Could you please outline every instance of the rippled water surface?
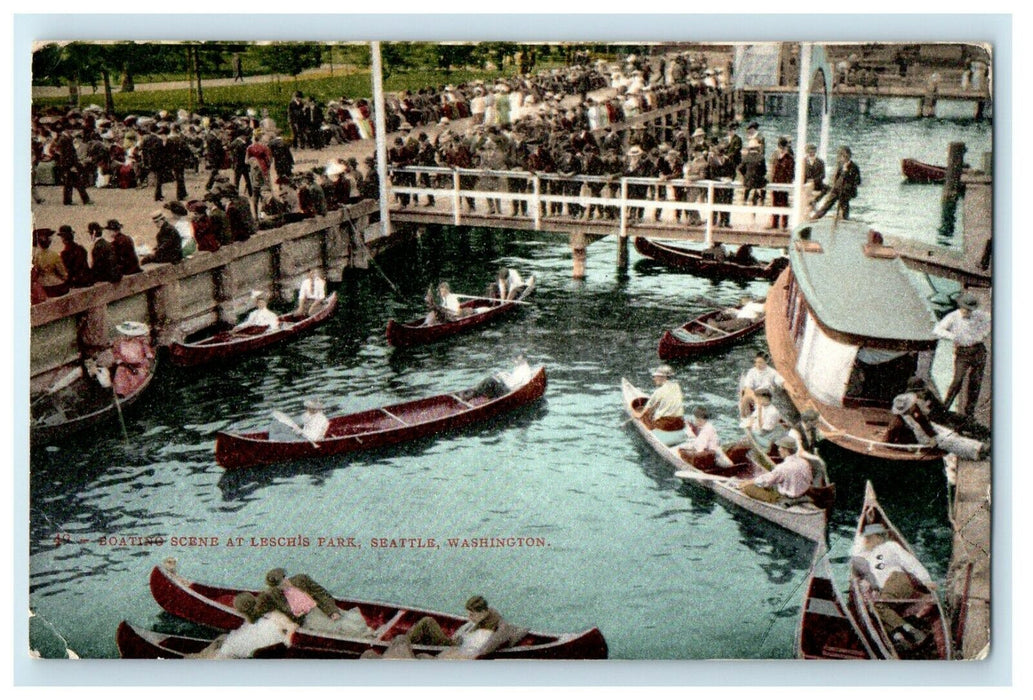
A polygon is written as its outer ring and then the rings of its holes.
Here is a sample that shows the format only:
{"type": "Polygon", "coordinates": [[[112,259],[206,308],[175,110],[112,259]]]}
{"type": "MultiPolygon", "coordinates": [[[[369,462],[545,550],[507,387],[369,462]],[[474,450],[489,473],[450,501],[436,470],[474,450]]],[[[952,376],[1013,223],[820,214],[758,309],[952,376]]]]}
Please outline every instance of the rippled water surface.
{"type": "MultiPolygon", "coordinates": [[[[609,239],[590,245],[586,280],[572,281],[570,251],[561,239],[542,234],[430,229],[417,244],[381,257],[379,263],[405,294],[400,302],[374,270],[354,275],[338,287],[343,302],[327,325],[289,345],[221,367],[187,371],[164,364],[144,399],[127,413],[128,447],[116,425],[31,454],[31,606],[82,657],[115,657],[114,630],[121,619],[160,629],[191,629],[162,614],[147,589],[148,570],[167,556],[176,556],[186,577],[233,586],[260,586],[265,571],[275,566],[308,573],[339,594],[459,612],[470,593],[481,592],[513,622],[553,632],[600,626],[614,658],[789,658],[813,545],[675,478],[623,419],[619,386],[622,375],[645,387],[661,331],[717,305],[734,304],[744,292],[764,295],[767,283],[715,283],[658,267],[632,253],[628,278],[616,276],[616,241],[609,239]],[[219,429],[263,427],[272,408],[298,413],[306,396],[320,396],[336,414],[472,386],[520,349],[548,369],[546,400],[472,430],[386,450],[228,474],[213,462],[214,433],[219,429]],[[428,283],[447,278],[459,292],[479,294],[499,265],[513,266],[540,279],[532,304],[489,328],[424,348],[393,352],[382,337],[387,318],[417,315],[428,283]],[[447,538],[541,537],[546,547],[448,548],[447,538]],[[308,537],[309,546],[225,546],[230,537],[308,537]],[[440,549],[373,548],[372,538],[436,538],[440,549]],[[359,549],[320,547],[317,537],[356,537],[359,549]],[[219,537],[218,546],[173,545],[171,537],[219,537]],[[153,538],[124,545],[100,544],[110,537],[153,538]]],[[[951,139],[988,144],[988,125],[859,120],[833,129],[833,144],[849,133],[866,180],[854,211],[889,231],[935,240],[940,189],[899,185],[899,158],[907,155],[940,162],[951,139]]],[[[830,448],[827,459],[840,492],[830,536],[837,575],[843,583],[848,546],[867,478],[872,479],[883,504],[937,578],[944,576],[951,546],[942,465],[912,466],[872,462],[830,448]]],[[[676,368],[689,402],[710,406],[723,439],[737,438],[733,399],[737,375],[764,344],[763,335],[722,355],[676,368]]],[[[790,127],[769,119],[761,125],[770,133],[790,127]]]]}

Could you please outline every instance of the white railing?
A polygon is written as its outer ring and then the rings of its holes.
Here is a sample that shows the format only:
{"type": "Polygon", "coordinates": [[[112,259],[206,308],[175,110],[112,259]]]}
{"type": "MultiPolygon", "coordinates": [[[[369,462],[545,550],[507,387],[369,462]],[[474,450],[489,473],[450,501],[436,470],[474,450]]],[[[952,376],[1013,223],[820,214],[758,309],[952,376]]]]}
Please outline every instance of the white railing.
{"type": "MultiPolygon", "coordinates": [[[[583,217],[593,206],[620,223],[620,236],[626,236],[636,220],[643,220],[659,211],[679,212],[684,224],[705,227],[705,241],[712,242],[715,214],[743,214],[757,217],[788,216],[791,227],[795,225],[794,184],[767,184],[763,203],[754,206],[743,202],[747,191],[741,183],[725,181],[578,175],[566,176],[561,174],[416,166],[403,168],[390,168],[389,200],[393,209],[396,195],[433,197],[442,201],[452,215],[454,225],[461,225],[463,220],[463,200],[472,200],[483,208],[480,213],[468,212],[467,216],[481,216],[488,201],[526,204],[526,214],[518,207],[517,214],[498,212],[503,217],[530,218],[536,230],[542,228],[542,218],[563,214],[549,214],[554,205],[580,208],[583,217]],[[767,203],[771,192],[785,192],[789,200],[788,206],[776,206],[767,203]],[[715,201],[716,193],[731,190],[731,203],[715,201]],[[629,189],[645,187],[645,198],[629,196],[629,189]],[[398,180],[406,175],[417,183],[429,180],[429,184],[400,184],[398,180]],[[687,223],[694,213],[701,221],[697,224],[687,223]],[[475,179],[472,189],[463,187],[463,179],[470,186],[469,179],[475,179]],[[687,201],[690,195],[698,201],[687,201]]],[[[804,202],[810,202],[813,192],[811,183],[803,187],[804,202]]],[[[749,228],[766,228],[762,225],[749,228]]]]}

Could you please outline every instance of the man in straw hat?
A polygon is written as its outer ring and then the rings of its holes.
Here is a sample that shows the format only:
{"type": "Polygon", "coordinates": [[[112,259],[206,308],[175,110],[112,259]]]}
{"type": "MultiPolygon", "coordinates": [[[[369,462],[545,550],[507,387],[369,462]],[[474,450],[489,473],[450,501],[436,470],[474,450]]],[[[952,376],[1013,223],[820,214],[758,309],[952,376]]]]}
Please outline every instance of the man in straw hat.
{"type": "Polygon", "coordinates": [[[175,228],[170,224],[162,210],[153,211],[151,218],[158,230],[157,237],[157,246],[154,253],[143,258],[140,262],[144,264],[155,263],[179,263],[183,260],[182,238],[175,228]]]}
{"type": "Polygon", "coordinates": [[[943,402],[944,406],[949,409],[954,400],[961,391],[963,384],[967,381],[964,401],[960,408],[960,414],[970,418],[975,410],[977,404],[986,363],[987,353],[985,341],[989,336],[992,329],[991,316],[986,312],[981,310],[978,298],[967,291],[958,299],[958,308],[944,317],[932,330],[935,336],[954,342],[954,375],[943,402]]]}
{"type": "Polygon", "coordinates": [[[680,385],[672,379],[674,371],[669,365],[663,364],[651,370],[653,382],[656,388],[641,410],[636,411],[635,416],[665,444],[671,447],[680,443],[684,440],[685,423],[684,418],[684,400],[680,385]]]}

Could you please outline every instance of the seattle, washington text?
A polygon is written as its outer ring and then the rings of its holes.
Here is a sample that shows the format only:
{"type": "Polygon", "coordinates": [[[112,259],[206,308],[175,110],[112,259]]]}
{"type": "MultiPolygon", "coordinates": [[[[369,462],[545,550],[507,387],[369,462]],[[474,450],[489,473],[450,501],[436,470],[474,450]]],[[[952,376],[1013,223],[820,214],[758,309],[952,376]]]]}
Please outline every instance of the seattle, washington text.
{"type": "Polygon", "coordinates": [[[261,536],[135,535],[105,535],[94,539],[82,537],[75,538],[61,532],[53,538],[55,545],[84,544],[94,543],[103,547],[222,547],[229,548],[258,547],[352,549],[367,547],[374,549],[438,549],[442,547],[463,549],[526,548],[549,547],[549,542],[543,537],[503,536],[465,537],[372,537],[365,539],[353,536],[312,536],[302,535],[280,536],[261,536]]]}

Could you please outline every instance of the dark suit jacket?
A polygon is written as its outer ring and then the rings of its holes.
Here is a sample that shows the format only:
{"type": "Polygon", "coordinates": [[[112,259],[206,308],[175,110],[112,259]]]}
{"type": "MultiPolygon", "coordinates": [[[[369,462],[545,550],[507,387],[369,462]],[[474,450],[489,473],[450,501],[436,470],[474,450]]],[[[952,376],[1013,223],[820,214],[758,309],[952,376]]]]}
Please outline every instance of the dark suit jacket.
{"type": "Polygon", "coordinates": [[[157,238],[157,248],[154,254],[143,259],[142,263],[177,263],[182,261],[182,240],[179,234],[171,224],[165,222],[158,231],[157,238]]]}
{"type": "Polygon", "coordinates": [[[832,190],[838,197],[849,200],[856,197],[858,188],[862,183],[860,171],[856,164],[851,160],[844,164],[840,164],[837,169],[833,179],[832,190]]]}
{"type": "Polygon", "coordinates": [[[113,247],[108,241],[102,238],[98,238],[93,245],[92,254],[92,271],[94,279],[98,282],[107,282],[118,283],[123,276],[113,247]]]}
{"type": "Polygon", "coordinates": [[[131,238],[122,232],[118,232],[113,238],[111,244],[115,253],[121,271],[123,275],[129,275],[138,273],[142,271],[140,267],[134,244],[131,238]]]}

